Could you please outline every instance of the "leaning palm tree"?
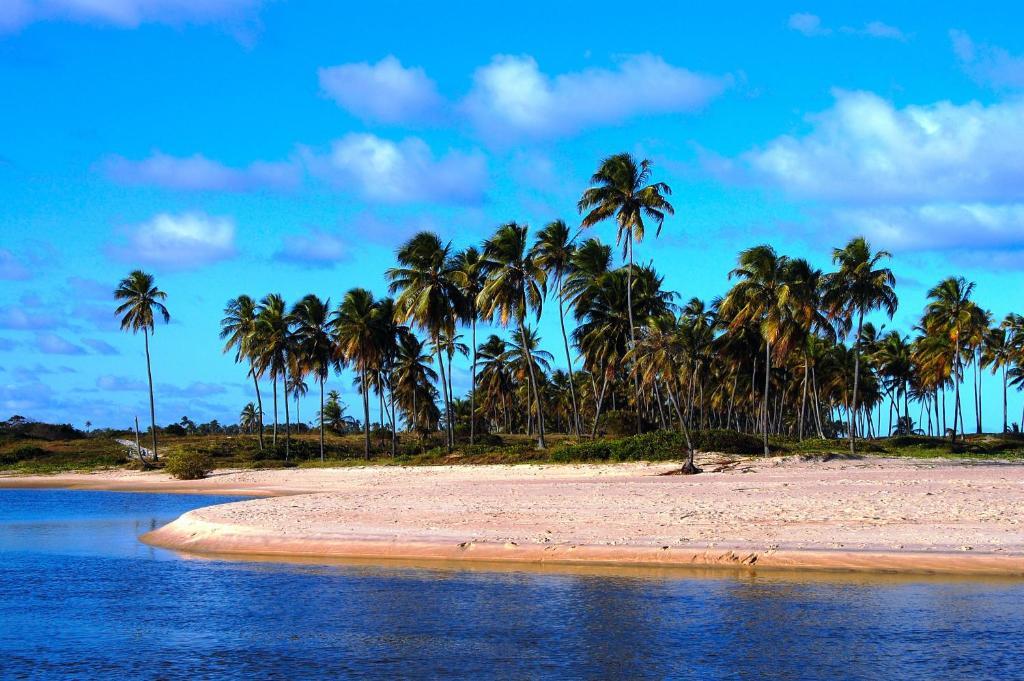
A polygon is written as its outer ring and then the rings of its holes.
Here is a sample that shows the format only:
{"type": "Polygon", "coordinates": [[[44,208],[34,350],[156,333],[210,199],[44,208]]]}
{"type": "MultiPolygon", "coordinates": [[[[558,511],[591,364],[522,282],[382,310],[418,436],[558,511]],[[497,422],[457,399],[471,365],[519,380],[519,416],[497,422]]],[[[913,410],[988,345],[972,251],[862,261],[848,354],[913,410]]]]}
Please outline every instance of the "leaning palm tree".
{"type": "Polygon", "coordinates": [[[371,292],[361,288],[354,288],[347,292],[332,318],[332,325],[335,342],[339,352],[356,364],[358,373],[357,381],[363,399],[364,415],[364,457],[370,459],[369,374],[370,368],[376,364],[379,355],[377,319],[378,305],[371,292]]]}
{"type": "MultiPolygon", "coordinates": [[[[503,326],[508,326],[510,322],[515,322],[519,330],[523,347],[529,347],[525,322],[527,313],[533,309],[539,319],[546,290],[546,273],[528,251],[528,226],[510,222],[498,228],[497,232],[484,243],[484,260],[486,264],[487,278],[478,298],[478,303],[482,319],[496,320],[503,326]]],[[[540,395],[537,371],[533,361],[527,361],[531,393],[536,397],[538,429],[538,447],[543,450],[545,446],[543,402],[540,395]]]]}
{"type": "MultiPolygon", "coordinates": [[[[586,189],[577,204],[578,211],[583,214],[582,227],[591,227],[607,219],[615,218],[617,225],[617,242],[623,249],[623,257],[628,257],[629,277],[627,292],[630,327],[630,344],[635,344],[635,322],[633,318],[632,303],[633,249],[635,242],[642,241],[645,235],[645,217],[657,225],[655,235],[659,236],[666,215],[674,215],[674,208],[665,197],[671,195],[671,188],[664,182],[649,183],[652,163],[645,159],[638,164],[633,156],[627,153],[620,153],[605,159],[591,178],[592,187],[586,189]]],[[[636,418],[638,433],[640,428],[640,414],[638,409],[636,418]]]]}
{"type": "Polygon", "coordinates": [[[561,220],[554,220],[538,233],[537,240],[531,252],[538,263],[552,279],[559,306],[559,318],[568,369],[566,376],[571,403],[573,433],[578,437],[580,433],[579,413],[574,382],[572,357],[565,325],[565,314],[564,310],[565,294],[564,286],[565,278],[572,268],[575,245],[565,222],[561,220]]]}
{"type": "MultiPolygon", "coordinates": [[[[460,280],[458,263],[451,255],[451,245],[443,243],[435,233],[421,231],[399,248],[396,257],[399,266],[386,271],[389,282],[389,292],[398,294],[395,304],[397,319],[403,323],[414,322],[430,335],[436,353],[439,368],[443,367],[440,338],[443,334],[454,335],[456,321],[465,306],[460,280]]],[[[445,372],[441,371],[442,392],[446,411],[450,412],[450,403],[445,372]]],[[[450,426],[452,419],[448,417],[447,446],[450,453],[454,443],[454,433],[450,426]]]]}
{"type": "Polygon", "coordinates": [[[775,357],[781,359],[787,355],[789,346],[795,338],[792,322],[793,314],[790,306],[791,284],[788,274],[789,258],[778,255],[771,246],[761,245],[741,252],[737,268],[730,273],[730,278],[739,279],[721,303],[721,312],[724,318],[729,319],[730,330],[741,330],[744,325],[753,323],[757,325],[765,347],[765,371],[761,418],[762,422],[764,455],[769,455],[769,390],[773,352],[775,357]]]}
{"type": "Polygon", "coordinates": [[[854,338],[854,358],[853,389],[848,417],[849,441],[851,454],[855,453],[855,415],[857,411],[861,338],[865,313],[881,308],[892,320],[899,303],[895,291],[895,277],[890,269],[878,266],[882,261],[892,257],[887,251],[874,252],[864,237],[855,237],[843,248],[833,249],[833,263],[839,267],[837,272],[825,275],[825,300],[832,317],[838,321],[844,331],[849,332],[855,314],[857,318],[857,329],[854,338]]]}
{"type": "Polygon", "coordinates": [[[235,349],[235,363],[247,360],[249,364],[249,373],[253,379],[257,400],[258,437],[260,451],[264,450],[263,412],[259,381],[262,374],[257,372],[255,360],[256,349],[254,345],[256,328],[257,304],[249,295],[241,295],[236,298],[229,300],[225,308],[221,326],[220,338],[227,341],[222,352],[226,352],[235,349]]]}
{"type": "Polygon", "coordinates": [[[154,395],[149,344],[149,336],[155,329],[154,308],[165,323],[169,322],[170,316],[168,310],[161,301],[166,300],[166,293],[158,289],[155,285],[153,276],[140,270],[135,270],[120,282],[114,293],[115,300],[123,301],[115,310],[115,315],[122,315],[121,330],[131,330],[133,334],[141,330],[144,336],[151,420],[153,459],[158,461],[154,395]]]}
{"type": "MultiPolygon", "coordinates": [[[[331,337],[330,318],[330,299],[325,301],[310,293],[293,306],[291,315],[294,325],[294,334],[298,363],[315,376],[320,390],[320,414],[324,409],[324,385],[332,367],[340,368],[341,362],[331,337]]],[[[324,429],[324,419],[320,418],[319,439],[321,461],[325,460],[324,429]]]]}

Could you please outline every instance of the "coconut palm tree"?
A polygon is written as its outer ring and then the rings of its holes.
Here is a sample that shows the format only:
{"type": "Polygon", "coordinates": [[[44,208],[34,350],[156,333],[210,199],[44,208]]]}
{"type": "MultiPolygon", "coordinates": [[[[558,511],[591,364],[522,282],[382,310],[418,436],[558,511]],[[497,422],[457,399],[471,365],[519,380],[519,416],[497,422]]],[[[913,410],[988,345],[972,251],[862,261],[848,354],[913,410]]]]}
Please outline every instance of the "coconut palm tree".
{"type": "Polygon", "coordinates": [[[140,270],[136,270],[120,281],[114,293],[115,300],[123,302],[115,309],[115,314],[121,316],[121,331],[131,330],[133,334],[141,330],[144,335],[144,339],[151,419],[152,450],[154,459],[158,461],[154,396],[149,343],[149,335],[155,331],[155,323],[154,310],[167,324],[171,316],[163,303],[167,294],[156,287],[153,276],[140,270]]]}
{"type": "Polygon", "coordinates": [[[399,334],[398,350],[395,363],[395,389],[397,401],[405,416],[405,420],[412,431],[425,431],[429,429],[428,424],[436,423],[436,390],[433,384],[437,381],[438,375],[431,366],[432,356],[427,352],[425,343],[410,332],[399,334]]]}
{"type": "Polygon", "coordinates": [[[457,278],[465,304],[464,309],[464,322],[468,321],[471,327],[472,369],[470,400],[470,444],[475,445],[476,415],[477,365],[478,360],[476,335],[478,314],[476,300],[483,286],[485,278],[483,259],[478,249],[471,246],[458,253],[455,257],[458,274],[457,278]]]}
{"type": "Polygon", "coordinates": [[[259,416],[258,409],[255,403],[250,402],[245,405],[240,414],[239,421],[239,427],[242,432],[250,433],[259,427],[259,416]]]}
{"type": "Polygon", "coordinates": [[[860,342],[865,314],[878,309],[883,310],[891,320],[896,312],[898,301],[895,291],[895,277],[890,269],[879,266],[882,261],[891,258],[891,254],[886,251],[873,252],[867,240],[862,237],[855,237],[843,248],[833,249],[833,263],[839,267],[837,272],[826,275],[825,286],[825,300],[832,317],[837,320],[846,333],[850,330],[855,315],[857,319],[857,327],[854,343],[854,356],[853,389],[848,417],[850,450],[852,455],[855,451],[855,436],[854,419],[857,409],[860,355],[860,342]]]}
{"type": "MultiPolygon", "coordinates": [[[[592,187],[586,189],[577,204],[578,212],[583,215],[582,228],[590,227],[614,217],[617,224],[617,242],[623,249],[623,256],[628,258],[628,270],[627,301],[630,323],[630,342],[635,344],[635,322],[633,318],[632,304],[633,242],[642,241],[645,235],[645,218],[657,224],[655,236],[660,235],[665,217],[674,214],[674,208],[665,197],[671,196],[671,188],[664,182],[650,182],[652,162],[645,159],[638,164],[632,155],[623,152],[604,159],[591,179],[592,187]]],[[[638,434],[640,429],[640,415],[638,409],[636,419],[638,434]]]]}
{"type": "MultiPolygon", "coordinates": [[[[525,322],[527,313],[533,310],[539,320],[546,289],[546,274],[528,250],[528,226],[510,222],[498,228],[494,235],[485,242],[483,254],[487,276],[477,302],[482,318],[496,321],[506,327],[512,322],[516,323],[523,346],[528,347],[525,322]]],[[[530,389],[537,400],[538,448],[545,449],[543,401],[538,391],[539,385],[536,368],[533,361],[527,361],[529,372],[530,389]]]]}
{"type": "Polygon", "coordinates": [[[1007,370],[1014,365],[1016,355],[1014,347],[1013,331],[1015,326],[1013,316],[1009,314],[1000,325],[990,329],[985,337],[984,344],[980,359],[982,369],[990,367],[993,375],[1000,372],[1002,376],[1003,398],[1003,433],[1008,432],[1009,428],[1008,415],[1008,400],[1007,395],[1008,389],[1007,370]]]}
{"type": "MultiPolygon", "coordinates": [[[[451,256],[451,244],[442,242],[436,234],[429,232],[420,232],[399,248],[396,257],[399,266],[386,271],[386,275],[390,282],[388,291],[399,294],[396,300],[396,317],[403,323],[415,323],[427,333],[433,342],[439,368],[443,367],[441,352],[440,335],[453,335],[456,322],[466,305],[460,284],[459,263],[451,256]]],[[[442,391],[446,412],[450,411],[449,393],[445,373],[441,370],[442,391]]],[[[454,443],[454,435],[448,418],[447,446],[449,453],[454,443]]]]}
{"type": "Polygon", "coordinates": [[[368,460],[370,456],[369,377],[370,368],[378,361],[379,355],[378,304],[370,291],[362,288],[353,288],[347,292],[332,318],[332,326],[335,342],[339,352],[356,365],[358,374],[358,385],[363,399],[364,415],[364,456],[368,460]]]}
{"type": "Polygon", "coordinates": [[[927,295],[929,299],[922,324],[927,334],[946,337],[951,343],[954,396],[954,408],[952,438],[955,442],[958,429],[963,427],[960,417],[960,385],[963,379],[963,360],[964,336],[974,319],[976,306],[971,299],[975,286],[975,282],[968,282],[964,277],[949,277],[928,291],[927,295]]]}
{"type": "Polygon", "coordinates": [[[222,352],[227,353],[234,348],[236,364],[246,359],[249,365],[249,373],[252,377],[257,399],[257,410],[259,447],[260,451],[264,450],[263,416],[262,401],[259,386],[259,380],[262,374],[257,372],[255,358],[257,349],[254,344],[256,329],[257,305],[253,298],[244,294],[228,301],[221,324],[220,338],[227,341],[222,352]]]}
{"type": "Polygon", "coordinates": [[[578,437],[580,433],[579,411],[573,377],[573,362],[566,330],[564,309],[565,295],[564,285],[566,276],[571,270],[575,253],[575,245],[565,222],[561,220],[554,220],[538,233],[537,240],[532,250],[534,258],[552,280],[559,306],[559,318],[568,369],[566,376],[571,401],[573,433],[578,437]]]}
{"type": "MultiPolygon", "coordinates": [[[[309,294],[296,303],[292,310],[291,315],[294,327],[293,331],[298,362],[304,369],[315,376],[319,385],[320,399],[320,413],[325,409],[324,385],[332,367],[339,370],[342,363],[331,336],[330,299],[325,301],[313,294],[309,294]]],[[[325,459],[324,421],[321,417],[319,427],[319,441],[321,462],[325,459]]]]}
{"type": "Polygon", "coordinates": [[[268,294],[258,304],[254,342],[257,354],[256,365],[259,373],[269,372],[273,386],[274,420],[273,443],[276,449],[278,428],[277,383],[281,379],[284,389],[284,402],[286,422],[285,455],[286,461],[290,456],[290,411],[288,402],[289,388],[287,380],[293,341],[290,328],[290,318],[285,301],[280,294],[268,294]]]}
{"type": "Polygon", "coordinates": [[[769,387],[773,355],[779,359],[785,358],[795,337],[792,326],[793,316],[790,300],[792,293],[788,258],[777,254],[770,245],[761,245],[746,250],[740,253],[737,267],[730,274],[730,278],[739,279],[724,299],[721,306],[723,315],[730,320],[730,329],[741,329],[747,322],[756,324],[764,343],[765,374],[762,402],[762,424],[764,455],[769,455],[769,387]]]}

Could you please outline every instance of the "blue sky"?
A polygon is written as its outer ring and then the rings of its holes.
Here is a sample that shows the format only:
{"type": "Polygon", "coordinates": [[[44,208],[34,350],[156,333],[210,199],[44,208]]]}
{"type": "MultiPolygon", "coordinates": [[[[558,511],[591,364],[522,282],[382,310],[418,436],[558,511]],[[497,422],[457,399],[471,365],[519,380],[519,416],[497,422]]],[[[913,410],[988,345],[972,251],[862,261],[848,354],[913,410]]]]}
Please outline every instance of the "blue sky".
{"type": "MultiPolygon", "coordinates": [[[[681,298],[721,294],[738,250],[763,241],[827,268],[830,249],[857,233],[894,252],[901,304],[893,325],[908,331],[923,307],[925,290],[943,276],[960,273],[978,282],[978,300],[999,318],[1020,306],[1024,264],[1024,42],[1019,31],[1024,11],[1007,6],[971,14],[961,3],[737,3],[719,9],[667,4],[634,20],[619,5],[518,3],[514,10],[412,3],[261,2],[247,0],[7,0],[0,9],[0,380],[0,416],[16,413],[40,419],[123,426],[146,411],[142,339],[118,332],[109,292],[130,269],[144,267],[168,293],[173,322],[157,330],[153,345],[158,418],[233,421],[251,394],[243,372],[221,353],[216,333],[224,302],[239,293],[281,292],[289,301],[311,291],[335,301],[356,284],[385,294],[384,273],[400,240],[421,229],[434,229],[459,247],[478,242],[506,220],[539,226],[557,217],[576,221],[575,202],[601,157],[624,150],[653,160],[658,178],[672,185],[677,212],[660,237],[637,247],[637,258],[652,259],[681,298]]],[[[987,382],[986,427],[997,428],[1001,417],[998,383],[987,382]]],[[[547,345],[559,350],[554,303],[540,323],[547,345]]],[[[349,375],[330,380],[356,406],[349,375]]],[[[456,366],[457,387],[468,388],[468,370],[456,366]]]]}

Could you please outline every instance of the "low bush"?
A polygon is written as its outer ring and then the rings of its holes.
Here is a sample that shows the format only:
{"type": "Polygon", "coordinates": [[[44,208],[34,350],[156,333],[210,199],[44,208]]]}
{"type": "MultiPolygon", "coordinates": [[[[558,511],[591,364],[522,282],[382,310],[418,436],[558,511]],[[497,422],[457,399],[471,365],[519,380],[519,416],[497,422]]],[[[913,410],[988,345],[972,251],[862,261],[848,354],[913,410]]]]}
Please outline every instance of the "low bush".
{"type": "Polygon", "coordinates": [[[176,479],[183,480],[195,480],[205,478],[213,469],[212,458],[206,453],[195,451],[175,451],[168,454],[166,458],[165,471],[176,479]]]}

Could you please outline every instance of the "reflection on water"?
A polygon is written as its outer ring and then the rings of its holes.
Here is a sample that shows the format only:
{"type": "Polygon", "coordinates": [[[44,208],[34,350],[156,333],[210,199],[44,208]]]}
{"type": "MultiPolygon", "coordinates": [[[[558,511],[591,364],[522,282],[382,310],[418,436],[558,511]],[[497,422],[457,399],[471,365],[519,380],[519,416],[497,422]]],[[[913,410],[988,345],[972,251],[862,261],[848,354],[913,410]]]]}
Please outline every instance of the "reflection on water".
{"type": "Polygon", "coordinates": [[[1024,634],[1024,583],[996,581],[711,573],[702,577],[680,571],[471,569],[361,563],[319,564],[189,560],[140,544],[135,537],[191,508],[230,500],[207,497],[42,490],[0,490],[0,676],[145,677],[406,677],[741,678],[763,676],[778,678],[1011,678],[1020,675],[1024,634]]]}

